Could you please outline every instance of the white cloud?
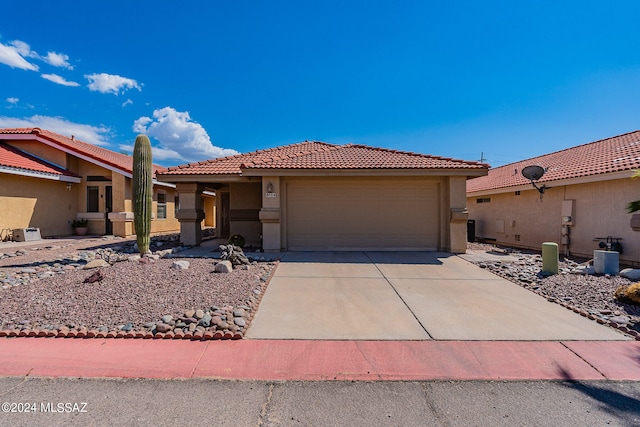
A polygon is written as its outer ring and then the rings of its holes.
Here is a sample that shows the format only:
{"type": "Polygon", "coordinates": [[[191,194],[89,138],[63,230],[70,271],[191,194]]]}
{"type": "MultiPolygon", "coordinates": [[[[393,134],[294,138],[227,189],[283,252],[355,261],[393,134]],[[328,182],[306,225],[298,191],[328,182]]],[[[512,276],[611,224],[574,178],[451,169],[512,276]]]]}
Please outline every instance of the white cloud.
{"type": "Polygon", "coordinates": [[[18,53],[23,56],[34,58],[40,58],[40,57],[36,52],[31,50],[30,45],[25,42],[19,40],[15,40],[9,43],[11,44],[9,45],[13,46],[18,53]]]}
{"type": "Polygon", "coordinates": [[[83,76],[91,82],[87,85],[91,91],[97,91],[103,93],[112,93],[116,95],[124,92],[129,89],[137,89],[141,92],[141,86],[135,80],[119,76],[120,75],[112,75],[104,73],[93,74],[83,76]]]}
{"type": "Polygon", "coordinates": [[[58,75],[54,74],[42,74],[41,77],[45,79],[61,85],[66,86],[75,87],[80,86],[80,84],[76,82],[70,81],[65,80],[64,78],[58,75]]]}
{"type": "Polygon", "coordinates": [[[109,145],[107,139],[111,133],[110,129],[104,126],[96,126],[74,123],[59,117],[35,115],[28,118],[17,118],[0,116],[0,127],[4,128],[37,127],[55,132],[68,137],[73,135],[78,139],[93,144],[103,146],[109,145]]]}
{"type": "MultiPolygon", "coordinates": [[[[182,159],[182,157],[179,153],[174,150],[161,148],[156,146],[152,146],[152,155],[154,163],[159,161],[177,159],[182,159]]],[[[131,145],[122,144],[118,146],[120,150],[129,154],[132,155],[134,147],[135,146],[131,145]]]]}
{"type": "Polygon", "coordinates": [[[69,56],[65,54],[53,52],[48,52],[46,57],[42,58],[45,62],[51,65],[58,67],[62,67],[71,70],[74,68],[68,61],[69,60],[69,56]]]}
{"type": "Polygon", "coordinates": [[[168,158],[189,161],[200,161],[213,158],[237,154],[236,150],[217,147],[213,145],[209,136],[206,131],[199,123],[192,121],[188,112],[179,112],[169,106],[153,111],[153,118],[141,117],[134,122],[133,130],[137,133],[144,133],[158,140],[160,144],[157,150],[159,154],[168,158]]]}
{"type": "Polygon", "coordinates": [[[134,104],[132,103],[134,102],[130,99],[127,99],[126,101],[122,103],[122,106],[123,108],[127,106],[128,105],[134,104]]]}
{"type": "Polygon", "coordinates": [[[39,67],[27,61],[23,56],[27,56],[30,51],[27,44],[22,42],[18,42],[20,47],[14,46],[18,41],[14,41],[12,46],[5,45],[0,42],[0,63],[4,63],[4,64],[14,68],[18,68],[26,70],[37,71],[39,67]],[[26,45],[26,52],[24,46],[24,45],[26,45]]]}
{"type": "Polygon", "coordinates": [[[10,98],[6,98],[6,102],[11,103],[9,104],[14,104],[14,105],[18,103],[19,102],[19,98],[13,97],[8,97],[10,98]]]}

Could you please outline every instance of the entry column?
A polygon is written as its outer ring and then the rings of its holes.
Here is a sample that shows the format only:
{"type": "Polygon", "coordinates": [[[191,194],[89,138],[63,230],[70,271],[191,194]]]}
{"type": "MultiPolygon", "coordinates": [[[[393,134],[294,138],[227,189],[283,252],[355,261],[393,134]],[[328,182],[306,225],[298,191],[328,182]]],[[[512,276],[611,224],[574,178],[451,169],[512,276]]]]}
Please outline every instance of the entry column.
{"type": "Polygon", "coordinates": [[[184,245],[193,246],[198,246],[201,242],[201,223],[205,215],[202,204],[202,193],[204,188],[202,184],[194,183],[177,183],[176,189],[179,194],[179,209],[177,214],[177,218],[180,223],[180,240],[184,245]]]}

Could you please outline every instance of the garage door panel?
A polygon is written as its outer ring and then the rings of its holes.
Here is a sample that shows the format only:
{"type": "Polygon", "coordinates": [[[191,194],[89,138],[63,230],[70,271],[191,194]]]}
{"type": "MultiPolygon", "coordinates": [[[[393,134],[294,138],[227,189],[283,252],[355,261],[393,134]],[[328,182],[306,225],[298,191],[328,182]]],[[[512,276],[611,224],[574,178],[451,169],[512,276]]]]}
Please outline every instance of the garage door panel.
{"type": "Polygon", "coordinates": [[[438,249],[439,215],[439,197],[437,184],[421,182],[401,183],[371,183],[364,180],[320,183],[289,183],[287,189],[287,242],[289,250],[322,249],[385,249],[394,248],[429,249],[434,250],[438,249]]]}

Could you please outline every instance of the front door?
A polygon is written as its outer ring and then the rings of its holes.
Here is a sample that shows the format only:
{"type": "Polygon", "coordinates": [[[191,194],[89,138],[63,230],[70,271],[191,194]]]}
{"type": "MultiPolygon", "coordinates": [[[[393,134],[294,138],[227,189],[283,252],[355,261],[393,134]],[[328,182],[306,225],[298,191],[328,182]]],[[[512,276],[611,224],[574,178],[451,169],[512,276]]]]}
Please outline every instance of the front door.
{"type": "Polygon", "coordinates": [[[105,235],[113,235],[113,225],[112,221],[108,218],[109,213],[112,212],[113,208],[112,191],[112,186],[109,185],[105,187],[105,235]]]}

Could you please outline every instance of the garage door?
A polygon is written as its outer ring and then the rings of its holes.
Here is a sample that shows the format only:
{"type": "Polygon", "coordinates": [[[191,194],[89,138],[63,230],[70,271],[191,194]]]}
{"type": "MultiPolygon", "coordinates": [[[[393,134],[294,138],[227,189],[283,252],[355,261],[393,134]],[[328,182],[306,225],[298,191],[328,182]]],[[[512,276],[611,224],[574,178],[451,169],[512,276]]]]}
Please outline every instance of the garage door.
{"type": "Polygon", "coordinates": [[[438,250],[439,216],[439,197],[437,183],[414,181],[388,182],[384,181],[346,180],[347,181],[305,182],[292,182],[287,185],[287,241],[289,250],[417,249],[425,250],[438,250]]]}

